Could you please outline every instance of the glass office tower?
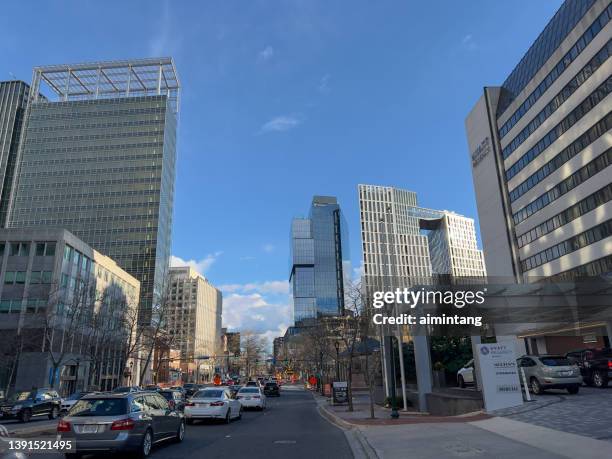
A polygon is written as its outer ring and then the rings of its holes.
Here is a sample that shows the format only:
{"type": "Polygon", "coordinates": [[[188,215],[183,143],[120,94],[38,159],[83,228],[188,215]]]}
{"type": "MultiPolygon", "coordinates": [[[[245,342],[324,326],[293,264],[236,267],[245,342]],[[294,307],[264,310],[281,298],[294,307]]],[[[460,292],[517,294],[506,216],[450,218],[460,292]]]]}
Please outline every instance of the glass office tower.
{"type": "Polygon", "coordinates": [[[179,96],[179,83],[172,59],[148,59],[142,60],[42,67],[34,69],[33,96],[27,105],[25,130],[18,152],[18,171],[12,188],[7,227],[35,227],[40,226],[65,228],[97,250],[110,257],[141,282],[141,321],[149,323],[152,307],[161,293],[168,268],[170,252],[176,153],[176,132],[179,96]],[[49,101],[36,95],[46,90],[50,94],[49,101]]]}
{"type": "Polygon", "coordinates": [[[0,228],[5,227],[10,193],[12,183],[22,126],[29,93],[29,87],[26,83],[19,81],[6,81],[0,83],[0,228]]]}
{"type": "Polygon", "coordinates": [[[292,221],[291,234],[291,268],[290,281],[292,285],[294,304],[294,321],[298,322],[323,316],[337,316],[342,314],[344,309],[344,300],[345,278],[350,272],[350,264],[348,252],[348,238],[345,220],[335,197],[314,196],[308,218],[296,218],[292,221]]]}

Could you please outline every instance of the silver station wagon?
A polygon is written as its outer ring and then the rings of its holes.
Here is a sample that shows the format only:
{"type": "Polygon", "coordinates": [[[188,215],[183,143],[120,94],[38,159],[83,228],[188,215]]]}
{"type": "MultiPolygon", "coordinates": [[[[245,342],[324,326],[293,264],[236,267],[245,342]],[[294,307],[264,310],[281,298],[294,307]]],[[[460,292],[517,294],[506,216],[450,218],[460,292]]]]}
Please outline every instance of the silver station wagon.
{"type": "Polygon", "coordinates": [[[102,453],[128,452],[142,458],[147,457],[155,443],[165,440],[183,441],[185,431],[185,426],[183,414],[171,407],[163,396],[152,392],[132,392],[128,393],[95,394],[88,395],[76,402],[65,417],[58,422],[57,433],[57,440],[72,440],[75,445],[74,451],[66,454],[66,458],[78,458],[85,454],[102,453]]]}

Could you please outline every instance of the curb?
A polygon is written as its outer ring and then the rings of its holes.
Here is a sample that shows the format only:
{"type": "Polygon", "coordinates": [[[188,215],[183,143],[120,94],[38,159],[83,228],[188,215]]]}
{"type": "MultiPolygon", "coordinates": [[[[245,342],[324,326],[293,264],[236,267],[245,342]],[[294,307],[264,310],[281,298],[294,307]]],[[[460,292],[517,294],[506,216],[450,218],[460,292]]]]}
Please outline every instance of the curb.
{"type": "Polygon", "coordinates": [[[368,459],[379,459],[379,457],[375,450],[368,442],[366,438],[360,430],[354,425],[342,419],[329,411],[322,405],[318,404],[317,410],[322,417],[332,424],[343,430],[347,440],[355,458],[359,459],[363,458],[368,459]]]}

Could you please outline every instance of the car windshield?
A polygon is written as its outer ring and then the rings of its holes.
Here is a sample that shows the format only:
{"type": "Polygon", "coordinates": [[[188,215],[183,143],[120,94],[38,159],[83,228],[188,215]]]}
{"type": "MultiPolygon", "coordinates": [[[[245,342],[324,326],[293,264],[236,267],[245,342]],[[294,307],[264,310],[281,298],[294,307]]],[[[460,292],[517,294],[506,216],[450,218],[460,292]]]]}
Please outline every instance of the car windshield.
{"type": "Polygon", "coordinates": [[[202,391],[198,391],[195,395],[194,398],[221,398],[224,391],[220,390],[200,390],[202,391]]]}
{"type": "Polygon", "coordinates": [[[277,386],[277,384],[275,383],[267,383],[265,387],[268,388],[276,388],[277,386]]]}
{"type": "Polygon", "coordinates": [[[259,390],[255,388],[244,388],[239,391],[240,394],[245,393],[259,393],[259,390]]]}
{"type": "Polygon", "coordinates": [[[541,357],[540,359],[543,365],[548,366],[570,366],[571,362],[566,358],[561,356],[552,356],[550,357],[541,357]]]}
{"type": "Polygon", "coordinates": [[[113,416],[127,414],[127,402],[125,398],[108,398],[106,399],[81,399],[70,409],[68,416],[78,417],[87,416],[113,416]]]}
{"type": "Polygon", "coordinates": [[[168,391],[160,391],[159,394],[160,394],[165,398],[168,400],[173,400],[173,393],[168,391]]]}
{"type": "Polygon", "coordinates": [[[597,350],[589,351],[592,353],[593,357],[588,357],[587,355],[587,358],[601,358],[612,357],[612,350],[608,349],[599,349],[601,350],[597,350]]]}
{"type": "Polygon", "coordinates": [[[30,399],[34,399],[35,397],[35,393],[33,392],[21,392],[14,394],[10,397],[9,401],[24,401],[30,399]]]}

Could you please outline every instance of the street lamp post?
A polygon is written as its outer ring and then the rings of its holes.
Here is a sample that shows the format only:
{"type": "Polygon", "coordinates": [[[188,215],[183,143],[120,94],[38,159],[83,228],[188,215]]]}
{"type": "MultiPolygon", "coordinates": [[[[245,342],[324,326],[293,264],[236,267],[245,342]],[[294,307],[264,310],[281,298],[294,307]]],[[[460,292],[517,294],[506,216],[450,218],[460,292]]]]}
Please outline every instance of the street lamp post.
{"type": "Polygon", "coordinates": [[[396,381],[395,358],[395,353],[393,339],[391,335],[389,340],[390,344],[390,350],[391,362],[390,362],[392,378],[391,379],[391,398],[392,408],[390,416],[391,418],[395,419],[399,418],[399,414],[397,409],[396,392],[396,381]]]}
{"type": "Polygon", "coordinates": [[[339,349],[340,345],[339,341],[335,341],[334,344],[334,345],[336,352],[336,381],[338,381],[340,380],[339,371],[339,349]]]}

